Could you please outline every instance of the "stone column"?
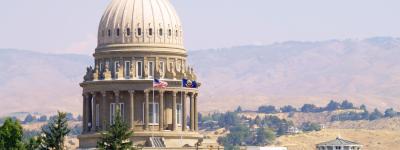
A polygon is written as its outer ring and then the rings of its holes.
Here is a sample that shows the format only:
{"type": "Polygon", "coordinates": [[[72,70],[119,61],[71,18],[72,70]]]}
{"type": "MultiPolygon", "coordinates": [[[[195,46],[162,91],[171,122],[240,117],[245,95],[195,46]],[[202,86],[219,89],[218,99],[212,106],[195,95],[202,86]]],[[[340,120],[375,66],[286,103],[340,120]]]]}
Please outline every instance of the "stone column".
{"type": "Polygon", "coordinates": [[[96,92],[92,92],[91,95],[92,93],[92,99],[90,108],[91,107],[92,108],[90,114],[91,112],[91,132],[95,132],[96,130],[96,92]]]}
{"type": "Polygon", "coordinates": [[[194,123],[194,127],[195,131],[198,131],[198,126],[199,122],[198,124],[199,119],[198,116],[199,118],[198,113],[198,104],[197,106],[198,102],[198,93],[196,93],[194,97],[194,119],[195,117],[194,123]]]}
{"type": "Polygon", "coordinates": [[[159,103],[159,130],[162,131],[164,130],[164,91],[162,90],[159,91],[160,96],[159,103]]]}
{"type": "Polygon", "coordinates": [[[87,108],[88,103],[87,105],[88,94],[86,93],[84,93],[82,94],[83,98],[83,115],[82,113],[83,128],[82,132],[85,133],[87,132],[88,126],[87,127],[88,123],[87,108]]]}
{"type": "Polygon", "coordinates": [[[102,96],[101,107],[100,115],[101,113],[100,117],[101,115],[101,121],[100,123],[103,131],[105,131],[107,127],[107,119],[106,121],[107,117],[106,118],[107,114],[106,112],[107,108],[107,100],[106,93],[107,92],[103,91],[101,92],[102,96]]]}
{"type": "Polygon", "coordinates": [[[144,106],[145,104],[144,117],[144,129],[147,130],[149,129],[149,93],[150,91],[148,90],[146,90],[144,91],[145,95],[145,102],[144,106]]]}
{"type": "Polygon", "coordinates": [[[177,108],[177,102],[176,104],[177,98],[177,91],[173,91],[173,97],[172,101],[173,99],[172,106],[172,131],[176,131],[177,127],[177,110],[176,112],[177,108]]]}
{"type": "Polygon", "coordinates": [[[183,92],[182,96],[183,94],[182,103],[182,131],[186,131],[186,121],[187,123],[186,118],[187,117],[186,114],[187,114],[186,111],[186,101],[187,95],[186,95],[187,93],[183,91],[181,92],[183,92]]]}
{"type": "Polygon", "coordinates": [[[195,112],[194,107],[194,93],[191,93],[190,98],[190,130],[193,131],[194,131],[194,123],[195,125],[194,121],[195,123],[194,110],[195,112]]]}
{"type": "Polygon", "coordinates": [[[129,124],[133,130],[135,126],[135,116],[134,118],[135,114],[135,91],[131,90],[132,91],[129,91],[130,96],[129,105],[129,110],[128,108],[129,115],[127,116],[131,116],[129,118],[129,124]]]}

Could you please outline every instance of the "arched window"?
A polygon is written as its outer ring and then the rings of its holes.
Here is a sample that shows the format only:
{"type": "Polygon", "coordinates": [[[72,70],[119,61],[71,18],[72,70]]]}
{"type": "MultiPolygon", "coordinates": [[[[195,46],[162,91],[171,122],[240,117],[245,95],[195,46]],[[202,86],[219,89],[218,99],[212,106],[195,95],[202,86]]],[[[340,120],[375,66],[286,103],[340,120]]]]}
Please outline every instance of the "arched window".
{"type": "Polygon", "coordinates": [[[163,36],[163,29],[161,27],[159,30],[159,35],[162,36],[163,36]]]}
{"type": "Polygon", "coordinates": [[[117,36],[120,36],[120,29],[118,27],[116,31],[117,32],[117,36]]]}
{"type": "Polygon", "coordinates": [[[139,28],[137,30],[137,35],[140,36],[142,35],[142,30],[143,29],[139,28]]]}
{"type": "Polygon", "coordinates": [[[151,28],[149,28],[149,35],[152,36],[153,34],[153,29],[151,28]]]}
{"type": "Polygon", "coordinates": [[[131,34],[131,29],[129,28],[127,28],[126,33],[127,31],[127,36],[130,36],[131,34]]]}
{"type": "Polygon", "coordinates": [[[168,36],[172,36],[172,30],[170,28],[168,31],[168,36]]]}
{"type": "Polygon", "coordinates": [[[176,37],[178,37],[178,30],[176,30],[175,33],[176,37]]]}
{"type": "Polygon", "coordinates": [[[111,30],[109,28],[108,32],[108,36],[111,37],[111,30]]]}

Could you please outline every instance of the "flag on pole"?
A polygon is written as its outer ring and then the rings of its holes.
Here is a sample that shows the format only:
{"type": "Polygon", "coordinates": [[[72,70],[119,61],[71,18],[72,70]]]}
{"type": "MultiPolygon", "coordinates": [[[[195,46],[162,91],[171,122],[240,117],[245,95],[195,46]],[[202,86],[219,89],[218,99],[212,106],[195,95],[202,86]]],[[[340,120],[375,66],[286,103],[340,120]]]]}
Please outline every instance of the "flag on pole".
{"type": "Polygon", "coordinates": [[[153,83],[153,87],[156,88],[166,88],[168,85],[168,83],[164,81],[160,81],[159,79],[154,79],[153,83]]]}

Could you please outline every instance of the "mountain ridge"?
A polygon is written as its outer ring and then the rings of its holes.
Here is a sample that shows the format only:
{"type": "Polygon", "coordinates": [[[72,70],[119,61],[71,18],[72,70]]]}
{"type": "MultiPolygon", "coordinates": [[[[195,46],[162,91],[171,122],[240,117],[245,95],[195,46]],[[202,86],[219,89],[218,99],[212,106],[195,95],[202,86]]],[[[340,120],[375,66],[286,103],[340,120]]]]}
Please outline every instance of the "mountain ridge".
{"type": "MultiPolygon", "coordinates": [[[[323,106],[330,99],[341,100],[347,99],[357,104],[365,103],[370,106],[381,108],[393,107],[399,110],[400,84],[400,38],[380,37],[360,40],[333,40],[317,42],[296,42],[292,41],[265,45],[239,46],[229,48],[189,51],[188,61],[195,69],[202,83],[199,107],[201,111],[223,111],[235,108],[240,105],[247,109],[256,109],[257,106],[270,104],[279,105],[285,105],[289,104],[297,106],[306,103],[312,103],[323,106]]],[[[79,86],[87,66],[92,65],[93,60],[91,56],[75,54],[52,54],[29,51],[8,49],[0,51],[0,66],[3,70],[0,74],[0,98],[6,105],[0,105],[0,114],[22,111],[51,112],[62,110],[79,113],[81,108],[81,90],[79,86]]]]}

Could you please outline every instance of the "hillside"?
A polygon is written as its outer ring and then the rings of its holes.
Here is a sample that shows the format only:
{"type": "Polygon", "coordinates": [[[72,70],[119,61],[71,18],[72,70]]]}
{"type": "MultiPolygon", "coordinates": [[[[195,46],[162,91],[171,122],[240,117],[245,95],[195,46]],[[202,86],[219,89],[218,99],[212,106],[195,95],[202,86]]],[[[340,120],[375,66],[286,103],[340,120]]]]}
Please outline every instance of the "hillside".
{"type": "MultiPolygon", "coordinates": [[[[265,104],[283,105],[290,104],[297,106],[306,103],[313,103],[319,105],[325,105],[330,99],[342,100],[347,99],[358,105],[362,103],[380,108],[393,107],[400,110],[400,58],[400,38],[372,38],[363,40],[330,41],[314,42],[288,42],[262,46],[246,46],[221,49],[189,51],[189,60],[196,70],[202,83],[199,107],[200,111],[222,111],[234,108],[241,104],[245,109],[252,109],[265,104]]],[[[0,116],[12,112],[26,111],[31,112],[53,112],[59,109],[71,112],[81,112],[81,90],[78,84],[82,81],[82,77],[85,71],[85,67],[91,64],[92,60],[91,56],[77,55],[64,55],[46,54],[27,51],[13,50],[0,50],[0,94],[2,105],[0,105],[0,116]]]]}
{"type": "Polygon", "coordinates": [[[277,139],[277,145],[287,146],[291,150],[311,150],[315,149],[315,145],[319,143],[329,141],[334,139],[339,136],[342,138],[357,142],[363,144],[363,150],[390,150],[396,147],[400,147],[400,132],[397,130],[371,130],[349,129],[328,129],[322,131],[296,135],[284,136],[277,139]]]}

